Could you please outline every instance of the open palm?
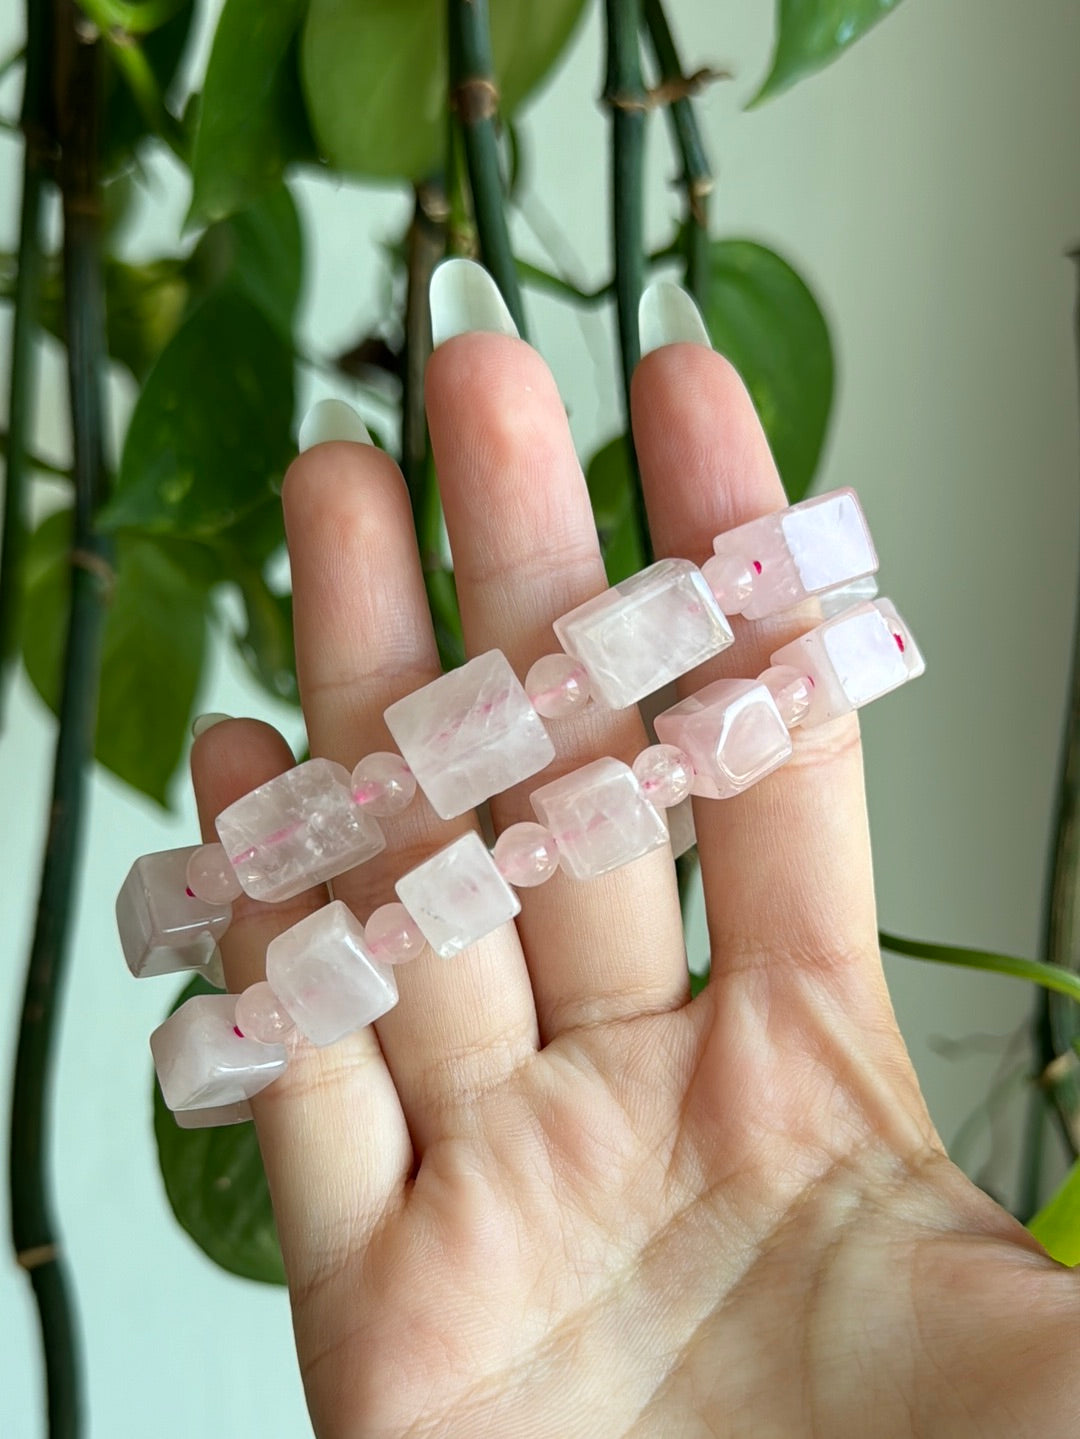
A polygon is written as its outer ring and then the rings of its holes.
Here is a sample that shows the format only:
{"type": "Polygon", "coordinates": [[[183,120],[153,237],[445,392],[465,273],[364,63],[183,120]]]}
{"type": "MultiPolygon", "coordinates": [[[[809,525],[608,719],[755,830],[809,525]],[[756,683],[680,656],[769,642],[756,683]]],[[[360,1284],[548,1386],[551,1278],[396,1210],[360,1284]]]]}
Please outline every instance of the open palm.
{"type": "MultiPolygon", "coordinates": [[[[712,982],[691,1003],[673,864],[666,849],[586,885],[561,876],[523,895],[520,918],[449,962],[427,953],[399,972],[401,1002],[375,1026],[328,1050],[300,1049],[286,1077],[254,1102],[290,1286],[299,1355],[315,1429],[325,1439],[752,1436],[1069,1435],[1080,1417],[1080,1285],[949,1163],[929,1121],[890,1008],[878,952],[857,724],[851,718],[796,737],[795,759],[738,800],[698,803],[696,818],[712,953],[712,982]]],[[[502,648],[519,674],[552,647],[551,620],[605,586],[588,498],[553,381],[535,352],[507,335],[472,332],[441,345],[428,368],[428,410],[469,651],[502,648]]],[[[325,443],[295,462],[284,495],[293,572],[298,665],[312,752],[348,763],[388,744],[381,711],[438,672],[406,489],[389,458],[365,444],[325,443]]],[[[635,377],[634,426],[657,552],[704,560],[714,534],[785,503],[751,404],[729,365],[702,346],[678,344],[648,354],[635,377]]],[[[221,807],[292,763],[280,736],[249,720],[211,728],[194,747],[196,787],[206,830],[221,807]]],[[[333,885],[361,918],[390,897],[394,878],[459,830],[419,803],[387,826],[388,852],[333,885]]],[[[561,770],[605,754],[629,761],[646,741],[637,713],[595,710],[551,725],[561,770]]],[[[260,977],[267,940],[326,898],[319,892],[285,906],[239,908],[224,957],[233,990],[260,977]]],[[[773,649],[809,622],[793,618],[738,627],[734,649],[684,682],[689,690],[721,674],[757,675],[773,649]]],[[[491,802],[495,829],[530,816],[527,784],[491,802]]]]}

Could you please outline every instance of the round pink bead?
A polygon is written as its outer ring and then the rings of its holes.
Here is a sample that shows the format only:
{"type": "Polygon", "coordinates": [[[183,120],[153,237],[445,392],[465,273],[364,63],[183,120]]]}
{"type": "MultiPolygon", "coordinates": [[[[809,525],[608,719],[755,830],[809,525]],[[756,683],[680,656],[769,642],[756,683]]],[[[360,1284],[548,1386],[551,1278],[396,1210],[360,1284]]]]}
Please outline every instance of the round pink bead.
{"type": "Polygon", "coordinates": [[[511,825],[498,836],[493,849],[493,855],[497,868],[507,882],[517,887],[530,887],[541,884],[552,877],[558,867],[558,853],[556,843],[550,831],[538,823],[525,821],[511,825]]]}
{"type": "Polygon", "coordinates": [[[714,555],[703,564],[702,572],[721,608],[727,615],[741,613],[751,594],[754,582],[754,573],[749,563],[740,557],[714,555]]]}
{"type": "Polygon", "coordinates": [[[644,749],[634,760],[632,769],[645,795],[654,806],[665,809],[677,805],[690,794],[695,772],[689,756],[675,745],[658,744],[644,749]]]}
{"type": "Polygon", "coordinates": [[[425,947],[426,940],[405,906],[397,902],[390,902],[373,911],[364,929],[364,940],[374,958],[383,963],[397,964],[406,962],[416,957],[425,947]]]}
{"type": "Polygon", "coordinates": [[[769,668],[759,677],[771,693],[785,723],[789,729],[798,725],[809,711],[812,695],[812,680],[792,666],[775,666],[769,668]]]}
{"type": "Polygon", "coordinates": [[[570,656],[560,652],[540,657],[530,668],[525,678],[525,690],[538,714],[546,718],[560,718],[582,709],[589,697],[588,676],[584,666],[570,656]]]}
{"type": "Polygon", "coordinates": [[[295,1025],[268,982],[260,981],[247,988],[236,998],[235,1025],[244,1037],[251,1038],[263,1043],[283,1043],[294,1031],[295,1025]]]}
{"type": "Polygon", "coordinates": [[[351,785],[354,802],[376,816],[384,817],[396,814],[404,810],[414,798],[417,786],[415,778],[401,755],[391,752],[375,752],[361,759],[352,772],[351,785]]]}
{"type": "Polygon", "coordinates": [[[221,843],[210,843],[197,848],[189,858],[186,870],[187,885],[195,896],[208,903],[217,904],[230,903],[242,894],[242,888],[221,843]]]}

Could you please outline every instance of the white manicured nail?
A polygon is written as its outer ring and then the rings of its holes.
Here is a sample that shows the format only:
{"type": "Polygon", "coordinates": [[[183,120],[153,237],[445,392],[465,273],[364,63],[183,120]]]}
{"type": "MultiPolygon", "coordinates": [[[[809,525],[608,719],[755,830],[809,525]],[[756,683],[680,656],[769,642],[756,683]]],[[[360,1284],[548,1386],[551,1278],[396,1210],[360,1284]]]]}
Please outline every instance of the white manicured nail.
{"type": "Polygon", "coordinates": [[[430,287],[430,301],[433,341],[435,347],[458,335],[473,331],[487,331],[516,337],[519,333],[496,283],[483,267],[467,258],[452,258],[441,263],[434,271],[430,287]]]}
{"type": "Polygon", "coordinates": [[[639,337],[642,356],[666,345],[683,342],[698,344],[711,348],[708,332],[699,310],[692,297],[673,281],[659,280],[649,285],[642,295],[639,305],[639,337]]]}
{"type": "Polygon", "coordinates": [[[192,723],[191,730],[193,738],[197,738],[209,729],[221,722],[231,719],[230,715],[218,712],[209,712],[196,716],[192,723]]]}
{"type": "Polygon", "coordinates": [[[298,439],[298,450],[302,453],[320,443],[335,441],[345,441],[369,445],[373,443],[369,431],[354,409],[343,400],[331,398],[319,401],[311,407],[301,424],[298,439]]]}

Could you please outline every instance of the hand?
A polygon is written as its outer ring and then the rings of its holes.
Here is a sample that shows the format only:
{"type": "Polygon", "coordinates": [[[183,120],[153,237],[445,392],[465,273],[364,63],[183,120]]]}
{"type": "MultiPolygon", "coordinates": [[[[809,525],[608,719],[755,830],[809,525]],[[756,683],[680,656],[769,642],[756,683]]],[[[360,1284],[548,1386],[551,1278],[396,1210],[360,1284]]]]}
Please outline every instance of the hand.
{"type": "MultiPolygon", "coordinates": [[[[929,1120],[891,1010],[879,959],[857,724],[853,718],[796,735],[793,761],[739,799],[698,804],[696,818],[712,953],[712,982],[690,1003],[674,868],[666,849],[589,884],[561,876],[523,895],[520,919],[448,962],[427,954],[399,971],[400,1004],[375,1026],[327,1050],[300,1048],[286,1077],[253,1102],[290,1285],[299,1357],[316,1432],[325,1439],[591,1439],[699,1436],[1058,1436],[1074,1432],[1080,1409],[1080,1284],[950,1164],[929,1120]]],[[[551,620],[606,586],[590,509],[557,391],[538,355],[509,336],[472,332],[441,345],[428,368],[427,403],[469,652],[501,647],[519,675],[552,646],[551,620]]],[[[406,490],[390,458],[367,445],[328,442],[304,454],[289,471],[284,500],[294,580],[297,659],[312,752],[346,763],[388,744],[381,711],[438,673],[406,490]]],[[[704,560],[714,534],[786,503],[761,430],[732,368],[704,347],[681,343],[648,354],[634,380],[634,427],[657,553],[704,560]]],[[[238,720],[209,729],[194,746],[194,774],[205,833],[224,805],[293,762],[283,740],[264,725],[238,720]]],[[[361,918],[390,898],[395,877],[460,830],[419,803],[388,825],[388,852],[333,885],[361,918]]],[[[552,724],[562,770],[606,754],[630,760],[646,741],[637,713],[594,711],[552,724]]],[[[326,898],[321,892],[278,908],[239,907],[224,959],[234,991],[261,977],[267,940],[326,898]]],[[[809,623],[790,617],[737,628],[736,644],[690,686],[722,674],[756,676],[780,642],[809,623]]],[[[497,828],[526,817],[532,781],[491,802],[497,828]]]]}

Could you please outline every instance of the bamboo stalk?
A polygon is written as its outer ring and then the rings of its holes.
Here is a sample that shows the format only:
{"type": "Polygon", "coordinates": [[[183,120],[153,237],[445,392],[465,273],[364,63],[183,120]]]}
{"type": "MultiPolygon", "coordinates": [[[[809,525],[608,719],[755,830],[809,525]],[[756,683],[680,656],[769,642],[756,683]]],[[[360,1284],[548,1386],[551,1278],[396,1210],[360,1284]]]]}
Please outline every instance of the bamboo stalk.
{"type": "Polygon", "coordinates": [[[80,860],[86,775],[92,757],[106,586],[101,578],[111,562],[110,546],[94,531],[94,515],[106,492],[101,384],[106,358],[100,248],[101,221],[97,172],[97,128],[100,117],[99,44],[87,31],[72,0],[54,0],[54,80],[63,208],[63,262],[75,492],[69,621],[62,676],[51,807],[35,926],[28,963],[15,1066],[10,1144],[11,1224],[16,1256],[29,1274],[38,1308],[45,1362],[50,1439],[76,1439],[82,1428],[81,1370],[70,1289],[52,1209],[49,1157],[52,1061],[80,860]]]}
{"type": "Polygon", "coordinates": [[[640,358],[638,308],[644,284],[645,260],[643,202],[645,125],[648,100],[644,86],[640,52],[641,0],[605,0],[607,66],[603,99],[611,115],[611,184],[613,268],[627,443],[633,479],[632,491],[637,525],[646,564],[654,557],[637,465],[630,420],[630,389],[633,372],[640,358]]]}
{"type": "Polygon", "coordinates": [[[48,119],[48,64],[50,48],[50,6],[28,0],[24,90],[20,124],[24,140],[20,223],[11,344],[7,448],[3,512],[3,532],[0,544],[0,718],[2,714],[19,645],[19,617],[23,567],[28,534],[28,482],[32,467],[28,447],[37,377],[36,320],[42,263],[42,216],[44,187],[53,150],[48,119]]]}
{"type": "Polygon", "coordinates": [[[459,122],[464,141],[473,208],[482,261],[500,289],[522,338],[527,336],[521,293],[508,229],[496,127],[499,95],[494,77],[487,0],[448,0],[448,28],[451,106],[459,122]]]}
{"type": "Polygon", "coordinates": [[[656,60],[663,91],[670,95],[666,106],[675,144],[682,161],[682,183],[685,199],[686,286],[700,307],[704,306],[708,292],[709,264],[709,200],[714,187],[714,180],[690,93],[696,79],[685,75],[665,11],[662,0],[644,0],[645,25],[656,60]]]}

